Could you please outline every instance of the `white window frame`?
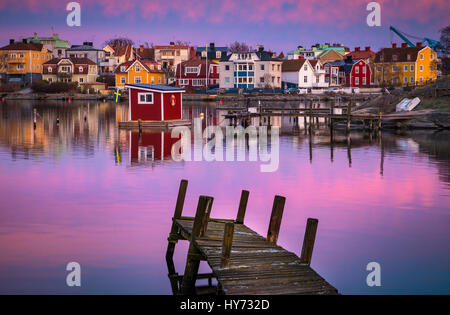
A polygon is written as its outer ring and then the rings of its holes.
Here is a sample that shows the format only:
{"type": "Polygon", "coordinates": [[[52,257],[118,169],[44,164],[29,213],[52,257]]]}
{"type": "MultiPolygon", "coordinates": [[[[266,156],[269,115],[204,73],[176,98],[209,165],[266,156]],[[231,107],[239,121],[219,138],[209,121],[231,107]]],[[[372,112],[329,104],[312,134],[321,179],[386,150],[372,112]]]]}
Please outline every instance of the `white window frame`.
{"type": "Polygon", "coordinates": [[[122,76],[120,79],[120,83],[122,84],[126,84],[126,77],[122,76]]]}
{"type": "Polygon", "coordinates": [[[142,77],[138,76],[134,77],[134,83],[137,84],[141,84],[142,82],[142,77]],[[139,79],[139,82],[137,82],[137,79],[139,79]]]}
{"type": "Polygon", "coordinates": [[[142,92],[138,93],[138,104],[154,104],[154,93],[148,92],[142,92]],[[147,99],[147,95],[151,95],[152,98],[151,102],[148,102],[147,99]],[[146,100],[145,101],[141,101],[141,96],[144,95],[146,100]]]}
{"type": "Polygon", "coordinates": [[[136,64],[135,67],[135,72],[139,73],[140,71],[140,64],[136,64]]]}

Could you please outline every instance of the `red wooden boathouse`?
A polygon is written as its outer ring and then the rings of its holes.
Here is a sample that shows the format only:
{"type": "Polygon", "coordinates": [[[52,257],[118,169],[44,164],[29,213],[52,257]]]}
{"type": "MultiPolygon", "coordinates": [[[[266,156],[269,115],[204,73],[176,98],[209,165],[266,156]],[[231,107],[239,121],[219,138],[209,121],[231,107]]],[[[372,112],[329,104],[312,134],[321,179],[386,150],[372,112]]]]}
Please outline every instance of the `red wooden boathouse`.
{"type": "Polygon", "coordinates": [[[185,93],[184,89],[164,85],[146,84],[126,84],[125,87],[129,89],[129,116],[131,121],[171,121],[182,120],[182,93],[185,93]]]}

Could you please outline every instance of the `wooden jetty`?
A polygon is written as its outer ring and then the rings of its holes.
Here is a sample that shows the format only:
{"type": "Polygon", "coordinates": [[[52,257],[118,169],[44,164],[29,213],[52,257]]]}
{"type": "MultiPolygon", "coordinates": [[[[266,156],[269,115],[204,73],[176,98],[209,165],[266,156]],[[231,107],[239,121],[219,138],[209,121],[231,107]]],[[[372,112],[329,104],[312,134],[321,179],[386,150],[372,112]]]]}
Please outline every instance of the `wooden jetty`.
{"type": "Polygon", "coordinates": [[[310,267],[318,223],[318,219],[308,219],[300,258],[276,244],[285,203],[285,197],[275,196],[267,237],[263,237],[243,224],[249,195],[248,191],[242,191],[236,220],[218,219],[210,218],[213,201],[213,197],[205,196],[200,196],[195,217],[183,217],[182,213],[188,182],[182,179],[180,186],[171,230],[168,240],[166,258],[172,290],[174,294],[192,295],[197,294],[256,295],[299,294],[338,294],[338,291],[310,267]],[[180,240],[189,240],[189,247],[184,274],[180,276],[175,270],[173,259],[175,244],[180,240]],[[199,265],[202,260],[207,262],[213,272],[205,274],[198,274],[199,265]],[[207,279],[209,285],[203,286],[196,286],[196,280],[207,279]],[[217,280],[217,285],[213,285],[213,279],[217,280]]]}
{"type": "Polygon", "coordinates": [[[119,122],[119,128],[122,129],[140,130],[145,129],[167,129],[179,126],[189,126],[193,123],[189,120],[176,120],[154,121],[146,121],[138,120],[136,121],[123,121],[119,122]]]}

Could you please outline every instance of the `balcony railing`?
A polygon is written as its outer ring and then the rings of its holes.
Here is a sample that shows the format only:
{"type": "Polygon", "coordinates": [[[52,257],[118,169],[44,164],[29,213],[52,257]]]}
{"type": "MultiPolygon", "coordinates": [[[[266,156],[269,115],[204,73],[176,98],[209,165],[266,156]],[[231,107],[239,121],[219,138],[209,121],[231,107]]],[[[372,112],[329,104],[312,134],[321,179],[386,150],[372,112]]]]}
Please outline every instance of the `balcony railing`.
{"type": "Polygon", "coordinates": [[[6,60],[7,63],[25,63],[25,57],[14,57],[16,58],[11,57],[7,57],[6,60]]]}

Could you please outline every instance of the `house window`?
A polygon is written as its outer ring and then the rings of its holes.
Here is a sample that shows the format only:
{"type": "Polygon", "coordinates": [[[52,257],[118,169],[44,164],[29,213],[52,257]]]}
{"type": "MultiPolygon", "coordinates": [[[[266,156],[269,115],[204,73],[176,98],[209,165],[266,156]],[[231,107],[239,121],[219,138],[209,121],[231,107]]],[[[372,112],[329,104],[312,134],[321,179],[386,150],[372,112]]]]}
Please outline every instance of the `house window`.
{"type": "Polygon", "coordinates": [[[359,66],[356,66],[355,69],[355,73],[358,74],[359,74],[359,66]]]}
{"type": "Polygon", "coordinates": [[[366,74],[367,68],[366,70],[366,66],[363,66],[362,69],[363,74],[366,74]]]}
{"type": "Polygon", "coordinates": [[[230,66],[228,65],[226,65],[225,68],[226,71],[229,71],[230,70],[230,66]]]}
{"type": "Polygon", "coordinates": [[[161,65],[158,65],[158,70],[161,70],[161,65]]]}
{"type": "Polygon", "coordinates": [[[264,71],[265,70],[265,66],[263,65],[260,66],[261,71],[264,71]]]}
{"type": "Polygon", "coordinates": [[[408,71],[408,67],[406,64],[404,67],[404,71],[407,72],[408,71]]]}
{"type": "Polygon", "coordinates": [[[248,69],[249,71],[253,71],[253,65],[249,64],[251,65],[248,65],[248,69]]]}
{"type": "Polygon", "coordinates": [[[398,60],[398,56],[397,55],[393,55],[392,57],[393,61],[397,61],[398,60]]]}
{"type": "Polygon", "coordinates": [[[305,65],[304,68],[305,71],[309,70],[308,69],[307,65],[305,65]]]}
{"type": "Polygon", "coordinates": [[[84,78],[81,78],[80,76],[79,81],[81,83],[83,83],[84,82],[84,78]]]}
{"type": "Polygon", "coordinates": [[[251,84],[253,84],[253,77],[249,77],[248,79],[248,83],[251,84]]]}
{"type": "Polygon", "coordinates": [[[201,54],[202,56],[202,57],[206,58],[207,54],[206,50],[204,52],[203,50],[201,54]]]}
{"type": "Polygon", "coordinates": [[[136,77],[134,79],[135,82],[133,83],[139,84],[143,81],[142,80],[140,76],[136,77]]]}
{"type": "Polygon", "coordinates": [[[379,65],[377,68],[378,73],[379,72],[381,72],[381,67],[379,65]]]}
{"type": "Polygon", "coordinates": [[[359,85],[359,77],[355,77],[355,85],[359,85]]]}
{"type": "Polygon", "coordinates": [[[121,72],[125,72],[126,68],[125,66],[121,66],[120,69],[121,72]]]}
{"type": "Polygon", "coordinates": [[[423,83],[423,77],[420,77],[420,83],[423,83]]]}
{"type": "Polygon", "coordinates": [[[430,54],[430,60],[433,60],[434,56],[434,54],[430,54]]]}
{"type": "Polygon", "coordinates": [[[154,70],[154,65],[152,65],[150,66],[151,70],[154,70]]]}
{"type": "Polygon", "coordinates": [[[125,77],[121,77],[120,82],[121,84],[125,84],[126,82],[126,78],[125,77]]]}
{"type": "Polygon", "coordinates": [[[154,84],[154,77],[152,75],[151,79],[151,83],[154,84]]]}
{"type": "Polygon", "coordinates": [[[410,83],[414,83],[414,77],[410,77],[410,83]]]}
{"type": "Polygon", "coordinates": [[[363,81],[363,85],[366,85],[367,84],[366,77],[363,77],[362,81],[363,79],[362,83],[363,81]]]}
{"type": "Polygon", "coordinates": [[[83,72],[83,67],[81,65],[79,68],[79,72],[83,72]]]}
{"type": "Polygon", "coordinates": [[[140,72],[140,65],[138,64],[136,64],[135,69],[136,72],[140,72]]]}
{"type": "Polygon", "coordinates": [[[264,83],[264,77],[260,77],[260,83],[264,83]]]}
{"type": "Polygon", "coordinates": [[[53,79],[52,78],[48,78],[48,82],[51,83],[53,82],[53,79]]]}
{"type": "Polygon", "coordinates": [[[24,54],[22,53],[20,53],[19,56],[20,58],[24,58],[24,54]]]}
{"type": "Polygon", "coordinates": [[[420,65],[420,68],[419,68],[422,73],[423,70],[423,65],[420,65]]]}
{"type": "Polygon", "coordinates": [[[153,93],[138,93],[138,104],[153,104],[153,93]]]}
{"type": "Polygon", "coordinates": [[[420,54],[420,59],[423,60],[424,59],[424,55],[422,54],[420,54]]]}
{"type": "Polygon", "coordinates": [[[409,54],[407,54],[407,60],[411,60],[411,55],[409,54]]]}
{"type": "Polygon", "coordinates": [[[404,77],[404,83],[407,84],[408,82],[408,78],[406,77],[404,77]]]}
{"type": "Polygon", "coordinates": [[[307,76],[304,76],[304,83],[307,83],[308,79],[307,81],[307,76]]]}
{"type": "Polygon", "coordinates": [[[219,59],[221,58],[221,51],[216,51],[216,58],[219,59]]]}
{"type": "Polygon", "coordinates": [[[198,67],[186,67],[186,73],[198,73],[198,67]]]}
{"type": "Polygon", "coordinates": [[[392,70],[393,72],[397,72],[398,70],[398,66],[394,65],[393,67],[392,65],[392,70]]]}
{"type": "Polygon", "coordinates": [[[24,64],[18,64],[17,67],[18,70],[23,70],[24,68],[24,64]]]}
{"type": "Polygon", "coordinates": [[[413,72],[414,70],[414,65],[411,65],[410,67],[410,71],[413,72]]]}
{"type": "Polygon", "coordinates": [[[229,77],[225,77],[225,83],[230,83],[230,78],[229,77]]]}
{"type": "Polygon", "coordinates": [[[158,77],[158,83],[163,83],[161,81],[161,77],[158,77]]]}
{"type": "Polygon", "coordinates": [[[51,73],[52,73],[52,67],[48,67],[48,72],[51,73]]]}

